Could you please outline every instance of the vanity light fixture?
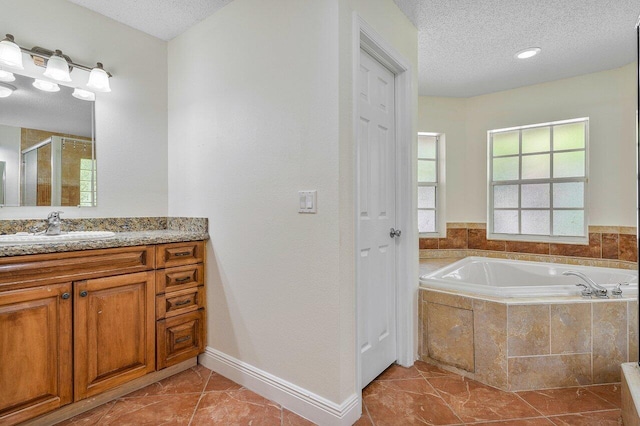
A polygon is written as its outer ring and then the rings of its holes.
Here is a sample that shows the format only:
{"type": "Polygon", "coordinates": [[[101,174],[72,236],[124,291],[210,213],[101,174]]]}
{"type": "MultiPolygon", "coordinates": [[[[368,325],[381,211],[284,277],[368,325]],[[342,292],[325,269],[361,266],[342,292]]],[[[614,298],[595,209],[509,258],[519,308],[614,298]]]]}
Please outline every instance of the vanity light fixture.
{"type": "Polygon", "coordinates": [[[62,56],[62,52],[60,50],[56,50],[54,54],[48,59],[46,69],[43,75],[52,79],[62,82],[70,82],[71,80],[69,69],[69,65],[66,59],[62,56]]]}
{"type": "Polygon", "coordinates": [[[14,41],[14,37],[10,34],[6,34],[6,38],[0,41],[0,63],[9,67],[15,68],[20,70],[24,69],[22,60],[22,56],[21,49],[14,41]]]}
{"type": "Polygon", "coordinates": [[[15,77],[13,73],[6,71],[0,69],[0,82],[10,82],[15,81],[15,77]]]}
{"type": "Polygon", "coordinates": [[[5,83],[0,83],[0,98],[5,98],[10,96],[16,89],[17,88],[13,86],[5,83]]]}
{"type": "Polygon", "coordinates": [[[35,87],[40,90],[47,92],[58,92],[61,88],[55,83],[44,80],[36,79],[35,80],[32,84],[35,87]]]}
{"type": "Polygon", "coordinates": [[[77,88],[75,88],[72,94],[72,96],[78,99],[82,100],[91,101],[95,101],[95,93],[83,89],[77,88]]]}
{"type": "Polygon", "coordinates": [[[532,57],[536,55],[541,52],[541,48],[537,47],[532,47],[520,51],[515,54],[514,56],[519,59],[527,59],[532,57]]]}
{"type": "Polygon", "coordinates": [[[112,92],[109,84],[109,75],[103,68],[102,63],[98,62],[96,66],[91,70],[87,87],[99,92],[112,92]]]}
{"type": "MultiPolygon", "coordinates": [[[[44,76],[57,81],[64,82],[68,82],[72,81],[70,73],[75,67],[90,73],[87,86],[94,91],[101,92],[110,92],[109,78],[113,75],[104,69],[102,63],[98,62],[96,67],[90,67],[73,62],[69,56],[65,55],[59,50],[52,51],[41,47],[36,46],[30,49],[17,45],[14,40],[14,36],[10,34],[6,34],[6,38],[0,41],[0,65],[23,70],[22,53],[30,55],[33,61],[36,66],[45,67],[44,76]]],[[[43,88],[46,87],[50,89],[58,86],[53,83],[37,79],[34,86],[42,90],[51,91],[43,88]]],[[[0,80],[2,77],[4,71],[0,70],[0,80]]]]}

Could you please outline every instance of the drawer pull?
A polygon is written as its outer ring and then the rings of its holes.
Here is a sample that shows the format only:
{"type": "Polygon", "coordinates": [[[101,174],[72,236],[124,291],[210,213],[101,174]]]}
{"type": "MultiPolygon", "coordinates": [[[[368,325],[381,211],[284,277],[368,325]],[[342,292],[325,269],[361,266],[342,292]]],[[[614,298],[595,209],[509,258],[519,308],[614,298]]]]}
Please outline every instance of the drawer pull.
{"type": "Polygon", "coordinates": [[[187,305],[191,303],[191,299],[188,299],[183,301],[177,302],[176,301],[175,306],[180,306],[187,305]]]}
{"type": "Polygon", "coordinates": [[[70,294],[68,293],[63,293],[61,296],[62,299],[66,300],[70,298],[70,294]]]}
{"type": "Polygon", "coordinates": [[[89,294],[88,293],[85,289],[85,291],[81,291],[80,293],[80,297],[85,297],[89,294]]]}
{"type": "Polygon", "coordinates": [[[173,255],[176,257],[190,256],[191,254],[190,250],[185,252],[178,252],[173,255]]]}
{"type": "Polygon", "coordinates": [[[188,277],[184,277],[175,279],[176,284],[177,283],[181,283],[186,282],[191,280],[191,276],[186,276],[188,277]]]}
{"type": "Polygon", "coordinates": [[[186,336],[179,338],[175,340],[175,342],[176,344],[185,342],[191,339],[191,336],[186,336]]]}

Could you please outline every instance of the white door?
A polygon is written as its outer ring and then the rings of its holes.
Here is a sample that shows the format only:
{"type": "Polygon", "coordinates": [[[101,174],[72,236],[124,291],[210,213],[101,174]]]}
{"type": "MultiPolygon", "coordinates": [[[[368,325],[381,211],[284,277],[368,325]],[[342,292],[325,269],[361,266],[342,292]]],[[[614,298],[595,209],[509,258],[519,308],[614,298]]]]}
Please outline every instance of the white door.
{"type": "Polygon", "coordinates": [[[397,359],[396,332],[396,239],[390,235],[391,228],[395,228],[395,197],[396,193],[395,180],[395,101],[394,74],[361,49],[358,81],[359,85],[357,151],[357,254],[359,347],[361,360],[361,382],[363,388],[397,359]]]}

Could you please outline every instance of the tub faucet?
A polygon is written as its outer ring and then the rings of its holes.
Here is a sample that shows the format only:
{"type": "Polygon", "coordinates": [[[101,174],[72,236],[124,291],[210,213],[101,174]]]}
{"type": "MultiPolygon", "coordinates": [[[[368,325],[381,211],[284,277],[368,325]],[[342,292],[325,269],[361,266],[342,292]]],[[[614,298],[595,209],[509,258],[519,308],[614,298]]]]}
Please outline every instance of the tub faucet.
{"type": "Polygon", "coordinates": [[[584,274],[580,272],[572,270],[569,270],[562,273],[562,275],[568,276],[570,275],[575,276],[583,280],[587,284],[577,284],[577,286],[583,286],[588,288],[583,292],[583,295],[595,294],[598,298],[608,298],[607,289],[597,283],[584,274]]]}
{"type": "Polygon", "coordinates": [[[61,220],[60,215],[64,212],[58,211],[54,211],[48,214],[47,221],[47,228],[44,232],[44,235],[61,235],[61,220]]]}

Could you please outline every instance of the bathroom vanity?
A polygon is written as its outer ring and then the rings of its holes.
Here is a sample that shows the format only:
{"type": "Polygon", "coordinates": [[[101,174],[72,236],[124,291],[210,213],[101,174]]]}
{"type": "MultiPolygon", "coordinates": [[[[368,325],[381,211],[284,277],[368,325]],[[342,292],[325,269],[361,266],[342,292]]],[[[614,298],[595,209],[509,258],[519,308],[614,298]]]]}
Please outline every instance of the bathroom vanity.
{"type": "MultiPolygon", "coordinates": [[[[127,393],[195,364],[195,358],[205,348],[205,298],[204,275],[205,244],[203,240],[180,241],[185,238],[178,231],[173,238],[149,238],[140,240],[130,236],[125,241],[101,243],[122,246],[117,247],[0,257],[0,425],[13,425],[62,408],[82,405],[80,412],[127,393]],[[156,244],[126,245],[138,241],[164,241],[156,244]]],[[[41,424],[49,424],[53,420],[45,419],[41,424]]]]}

